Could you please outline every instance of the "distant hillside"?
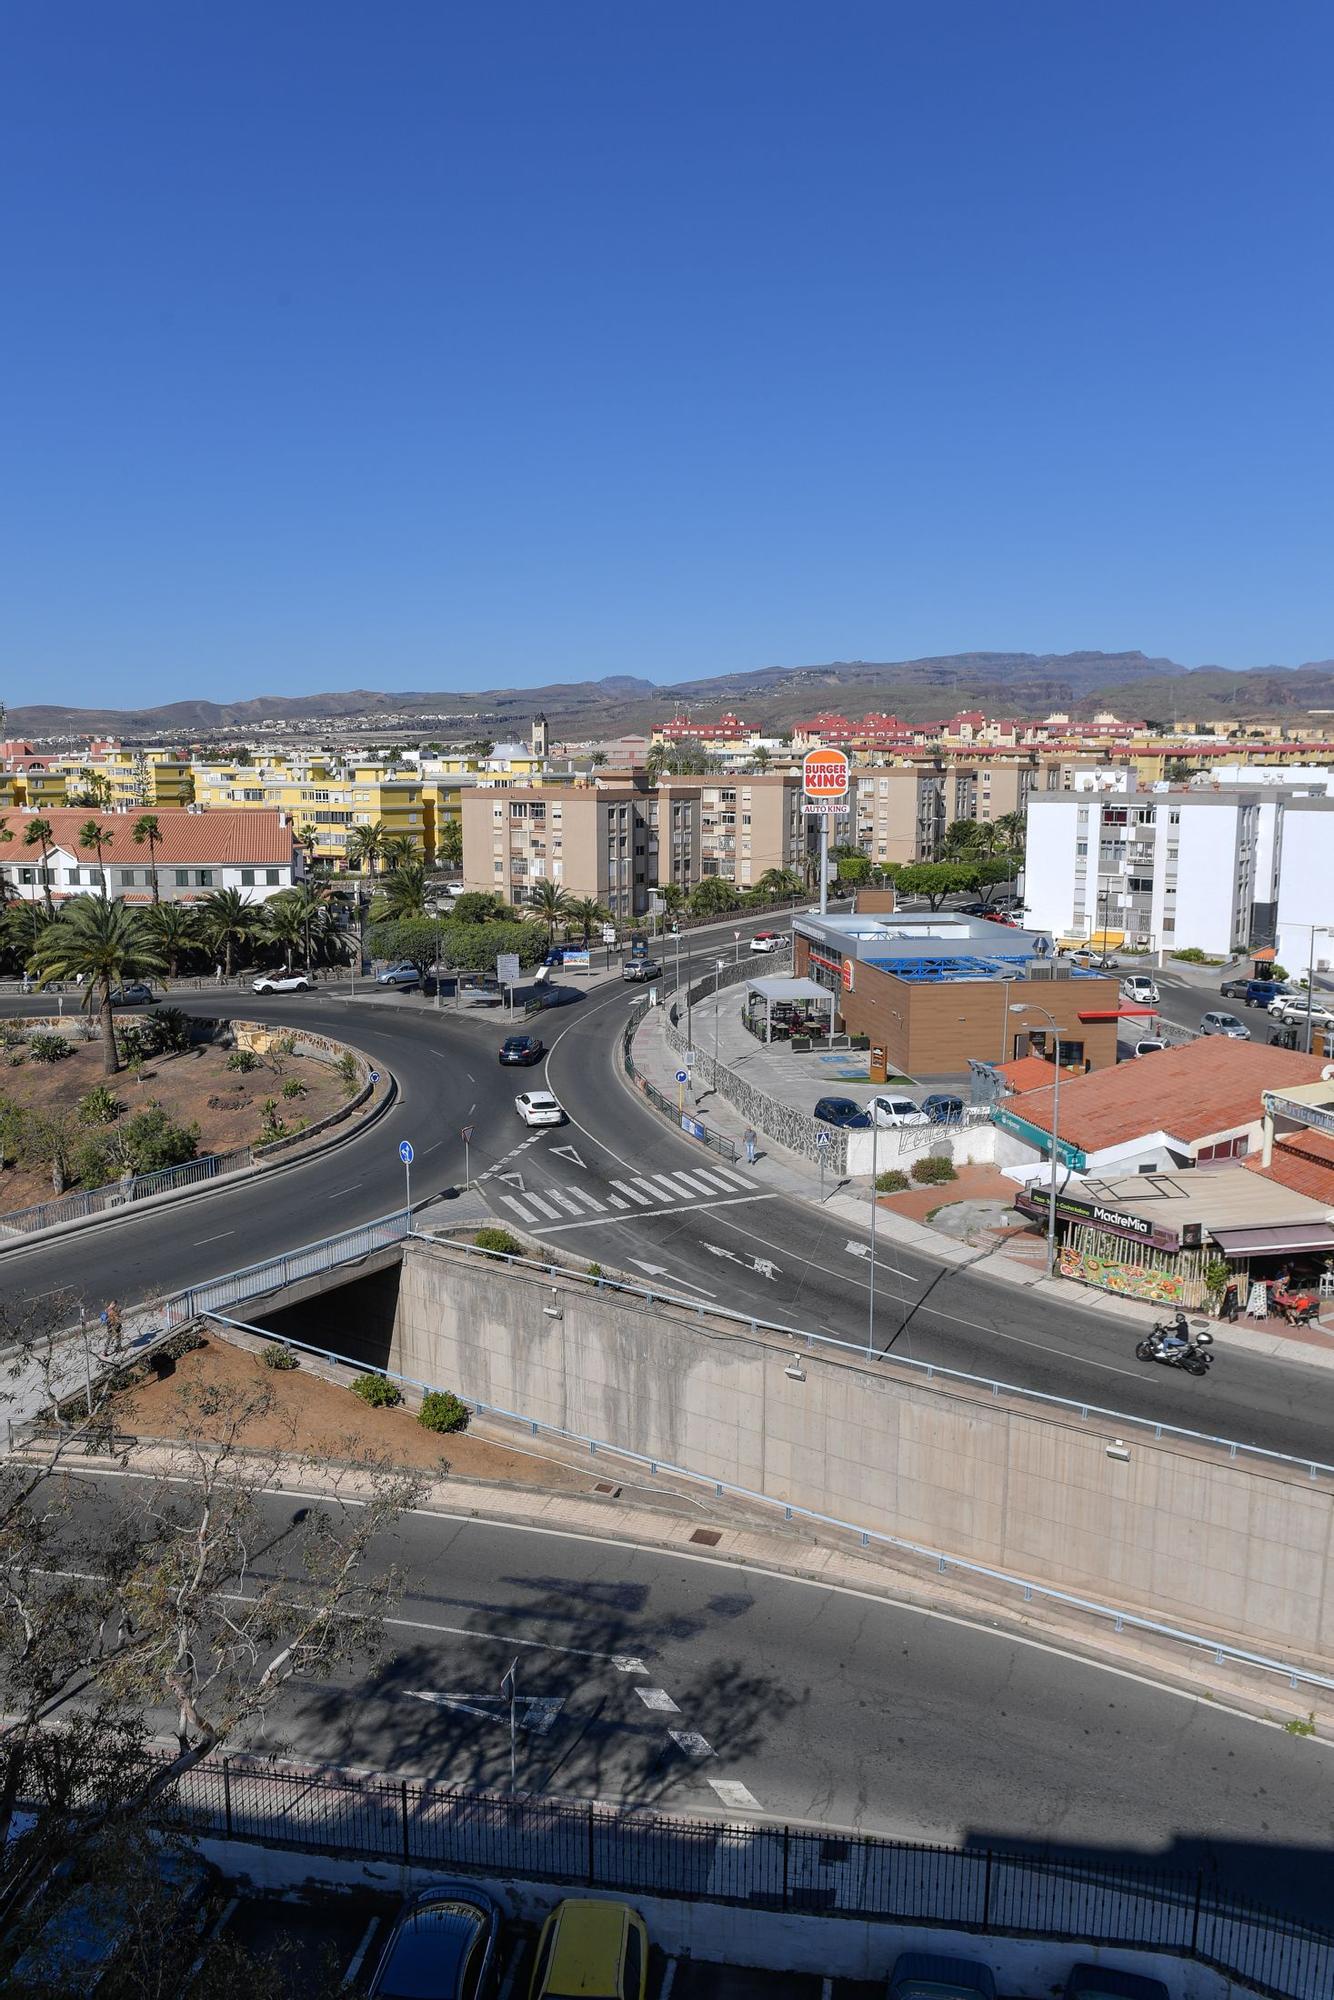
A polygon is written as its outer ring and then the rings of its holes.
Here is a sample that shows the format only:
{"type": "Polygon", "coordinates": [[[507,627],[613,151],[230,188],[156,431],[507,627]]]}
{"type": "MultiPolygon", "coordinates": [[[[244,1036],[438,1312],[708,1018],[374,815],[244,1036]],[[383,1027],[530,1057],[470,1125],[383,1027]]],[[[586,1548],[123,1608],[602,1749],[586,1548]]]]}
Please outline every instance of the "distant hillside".
{"type": "Polygon", "coordinates": [[[775,666],[663,685],[631,676],[481,692],[356,690],[304,696],[263,696],[227,703],[191,701],[127,710],[18,705],[8,710],[7,733],[32,738],[107,733],[174,740],[221,732],[252,733],[268,722],[349,725],[353,717],[371,732],[506,736],[520,733],[533,713],[545,711],[556,737],[596,737],[643,729],[683,706],[704,717],[728,707],[769,728],[784,728],[821,709],[888,710],[911,722],[930,722],[961,708],[980,708],[993,715],[1038,716],[1056,708],[1084,717],[1108,707],[1130,720],[1219,717],[1299,723],[1312,709],[1334,709],[1334,661],[1234,670],[1212,667],[1189,670],[1166,658],[1127,653],[1078,652],[1069,654],[972,653],[895,662],[842,661],[790,667],[775,666]]]}

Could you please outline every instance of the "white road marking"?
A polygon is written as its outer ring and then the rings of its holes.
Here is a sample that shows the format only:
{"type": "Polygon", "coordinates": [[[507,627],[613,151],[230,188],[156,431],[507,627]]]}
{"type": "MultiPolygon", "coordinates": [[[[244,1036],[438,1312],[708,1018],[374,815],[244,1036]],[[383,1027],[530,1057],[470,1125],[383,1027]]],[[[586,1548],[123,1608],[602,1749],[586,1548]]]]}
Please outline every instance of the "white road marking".
{"type": "Polygon", "coordinates": [[[659,1988],[659,2000],[670,2000],[674,1985],[678,1961],[674,1956],[666,1961],[661,1982],[659,1988]]]}
{"type": "Polygon", "coordinates": [[[692,1197],[701,1194],[711,1197],[716,1192],[714,1188],[694,1175],[683,1170],[674,1170],[669,1176],[660,1176],[660,1178],[667,1178],[679,1185],[684,1185],[692,1197]]]}
{"type": "Polygon", "coordinates": [[[568,1158],[575,1165],[587,1172],[586,1164],[582,1159],[573,1145],[563,1145],[551,1148],[551,1155],[555,1157],[568,1158]]]}
{"type": "Polygon", "coordinates": [[[732,1184],[724,1180],[720,1174],[710,1169],[696,1168],[691,1170],[695,1178],[705,1181],[713,1189],[730,1193],[732,1184]]]}
{"type": "Polygon", "coordinates": [[[500,1198],[524,1224],[531,1225],[534,1219],[533,1214],[514,1197],[503,1193],[500,1198]]]}
{"type": "Polygon", "coordinates": [[[625,1210],[628,1206],[627,1202],[618,1196],[613,1195],[609,1195],[608,1200],[610,1206],[616,1209],[625,1210]]]}
{"type": "Polygon", "coordinates": [[[509,1184],[516,1187],[520,1193],[525,1193],[525,1184],[522,1174],[516,1170],[497,1173],[496,1177],[505,1181],[509,1184]]]}
{"type": "Polygon", "coordinates": [[[372,1917],[342,1977],[341,1986],[348,1987],[354,1985],[372,1940],[379,1926],[380,1921],[379,1917],[372,1917]]]}
{"type": "Polygon", "coordinates": [[[534,1192],[525,1190],[525,1200],[542,1213],[555,1220],[559,1220],[560,1211],[534,1192]]]}
{"type": "Polygon", "coordinates": [[[645,1175],[640,1177],[640,1183],[659,1199],[665,1197],[676,1202],[694,1197],[695,1190],[684,1190],[678,1187],[665,1175],[645,1175]]]}
{"type": "Polygon", "coordinates": [[[610,1182],[611,1186],[622,1190],[632,1201],[641,1206],[649,1205],[650,1197],[638,1191],[637,1186],[633,1183],[617,1179],[610,1182]]]}
{"type": "Polygon", "coordinates": [[[822,1978],[821,1993],[821,2000],[833,2000],[833,1977],[825,1974],[822,1978]]]}
{"type": "Polygon", "coordinates": [[[716,1754],[703,1736],[697,1732],[688,1731],[669,1730],[668,1734],[687,1757],[700,1760],[711,1757],[716,1754]]]}
{"type": "Polygon", "coordinates": [[[757,1184],[754,1180],[741,1175],[726,1167],[720,1166],[712,1166],[708,1171],[717,1175],[723,1179],[726,1184],[741,1188],[752,1188],[757,1184]]]}
{"type": "Polygon", "coordinates": [[[204,1239],[196,1239],[194,1247],[201,1247],[206,1244],[218,1241],[235,1234],[236,1230],[228,1230],[204,1239]]]}
{"type": "Polygon", "coordinates": [[[657,1687],[636,1687],[635,1692],[647,1708],[657,1711],[679,1713],[679,1707],[665,1690],[657,1687]]]}
{"type": "Polygon", "coordinates": [[[496,2000],[511,2000],[518,1972],[523,1958],[524,1947],[521,1941],[513,1948],[496,2000]]]}
{"type": "Polygon", "coordinates": [[[598,1213],[605,1213],[605,1204],[582,1189],[571,1187],[569,1191],[571,1198],[576,1202],[584,1204],[590,1209],[598,1213]]]}
{"type": "MultiPolygon", "coordinates": [[[[570,1214],[583,1218],[583,1211],[577,1202],[559,1190],[553,1189],[548,1189],[551,1198],[570,1214]]],[[[559,1225],[566,1228],[572,1225],[559,1225]]]]}
{"type": "Polygon", "coordinates": [[[618,1655],[612,1655],[612,1663],[617,1671],[626,1673],[647,1674],[648,1670],[643,1661],[636,1656],[618,1655]]]}
{"type": "Polygon", "coordinates": [[[758,1801],[746,1786],[738,1781],[721,1780],[711,1778],[707,1781],[725,1805],[758,1812],[762,1810],[758,1801]]]}
{"type": "Polygon", "coordinates": [[[361,1186],[364,1182],[358,1181],[338,1190],[332,1192],[330,1199],[336,1198],[339,1195],[353,1191],[361,1186]]]}
{"type": "MultiPolygon", "coordinates": [[[[480,1719],[508,1726],[511,1706],[509,1698],[502,1695],[464,1694],[404,1689],[404,1696],[430,1704],[453,1709],[480,1719]]],[[[544,1735],[550,1731],[564,1705],[564,1698],[518,1695],[513,1702],[514,1718],[517,1727],[533,1734],[544,1735]]]]}
{"type": "MultiPolygon", "coordinates": [[[[778,1197],[778,1189],[759,1194],[737,1197],[708,1204],[707,1209],[698,1211],[711,1214],[719,1208],[774,1199],[778,1197]]],[[[598,1226],[598,1219],[590,1217],[578,1222],[544,1225],[539,1233],[545,1234],[566,1232],[576,1229],[598,1226]]],[[[645,1210],[635,1219],[646,1219],[660,1215],[681,1215],[683,1205],[678,1201],[673,1207],[664,1206],[645,1210]]],[[[1120,1371],[1130,1373],[1134,1371],[1120,1371]]]]}

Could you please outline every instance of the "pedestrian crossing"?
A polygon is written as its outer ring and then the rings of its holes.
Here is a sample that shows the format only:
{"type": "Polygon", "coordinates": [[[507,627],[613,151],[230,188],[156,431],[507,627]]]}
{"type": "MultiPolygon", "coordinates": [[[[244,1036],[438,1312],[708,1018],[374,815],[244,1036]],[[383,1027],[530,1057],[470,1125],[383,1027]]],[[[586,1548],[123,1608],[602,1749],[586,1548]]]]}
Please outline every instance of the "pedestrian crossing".
{"type": "Polygon", "coordinates": [[[614,1220],[617,1212],[627,1217],[661,1213],[666,1209],[751,1198],[766,1192],[754,1178],[721,1164],[701,1166],[596,1182],[596,1192],[571,1178],[558,1185],[544,1184],[540,1192],[525,1187],[521,1193],[495,1191],[496,1198],[525,1226],[538,1230],[572,1226],[599,1218],[614,1220]]]}

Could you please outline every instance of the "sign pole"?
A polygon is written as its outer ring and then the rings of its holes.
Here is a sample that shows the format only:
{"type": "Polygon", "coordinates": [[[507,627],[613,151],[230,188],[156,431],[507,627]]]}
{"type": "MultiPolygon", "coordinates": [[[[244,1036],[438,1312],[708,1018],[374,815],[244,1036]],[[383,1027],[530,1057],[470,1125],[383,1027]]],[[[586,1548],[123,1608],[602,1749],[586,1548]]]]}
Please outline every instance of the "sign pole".
{"type": "Polygon", "coordinates": [[[410,1141],[405,1140],[400,1143],[399,1155],[405,1169],[405,1194],[408,1228],[408,1234],[412,1231],[411,1179],[410,1172],[414,1156],[414,1149],[410,1141]]]}
{"type": "Polygon", "coordinates": [[[828,882],[828,838],[829,816],[823,812],[820,816],[820,858],[819,913],[822,917],[827,914],[828,882]]]}
{"type": "Polygon", "coordinates": [[[465,1193],[470,1192],[470,1143],[473,1132],[473,1125],[465,1125],[461,1130],[465,1151],[465,1193]]]}
{"type": "Polygon", "coordinates": [[[516,1766],[516,1679],[518,1660],[516,1656],[502,1684],[502,1691],[508,1684],[509,1700],[510,1757],[511,1795],[515,1793],[517,1787],[516,1766]]]}

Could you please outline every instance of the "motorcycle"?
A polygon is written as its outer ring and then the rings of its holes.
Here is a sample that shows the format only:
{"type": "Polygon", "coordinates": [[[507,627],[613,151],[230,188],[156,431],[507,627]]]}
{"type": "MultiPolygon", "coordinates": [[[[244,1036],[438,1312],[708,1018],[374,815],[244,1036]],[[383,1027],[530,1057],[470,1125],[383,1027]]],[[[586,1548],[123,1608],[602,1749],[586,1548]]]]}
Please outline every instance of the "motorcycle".
{"type": "Polygon", "coordinates": [[[1142,1361],[1152,1361],[1180,1368],[1197,1376],[1205,1375],[1212,1362],[1213,1335],[1202,1327],[1195,1329],[1193,1339],[1184,1315],[1179,1314],[1174,1321],[1156,1323],[1147,1337],[1136,1345],[1136,1357],[1142,1361]],[[1185,1345],[1176,1344],[1184,1339],[1185,1345]]]}

